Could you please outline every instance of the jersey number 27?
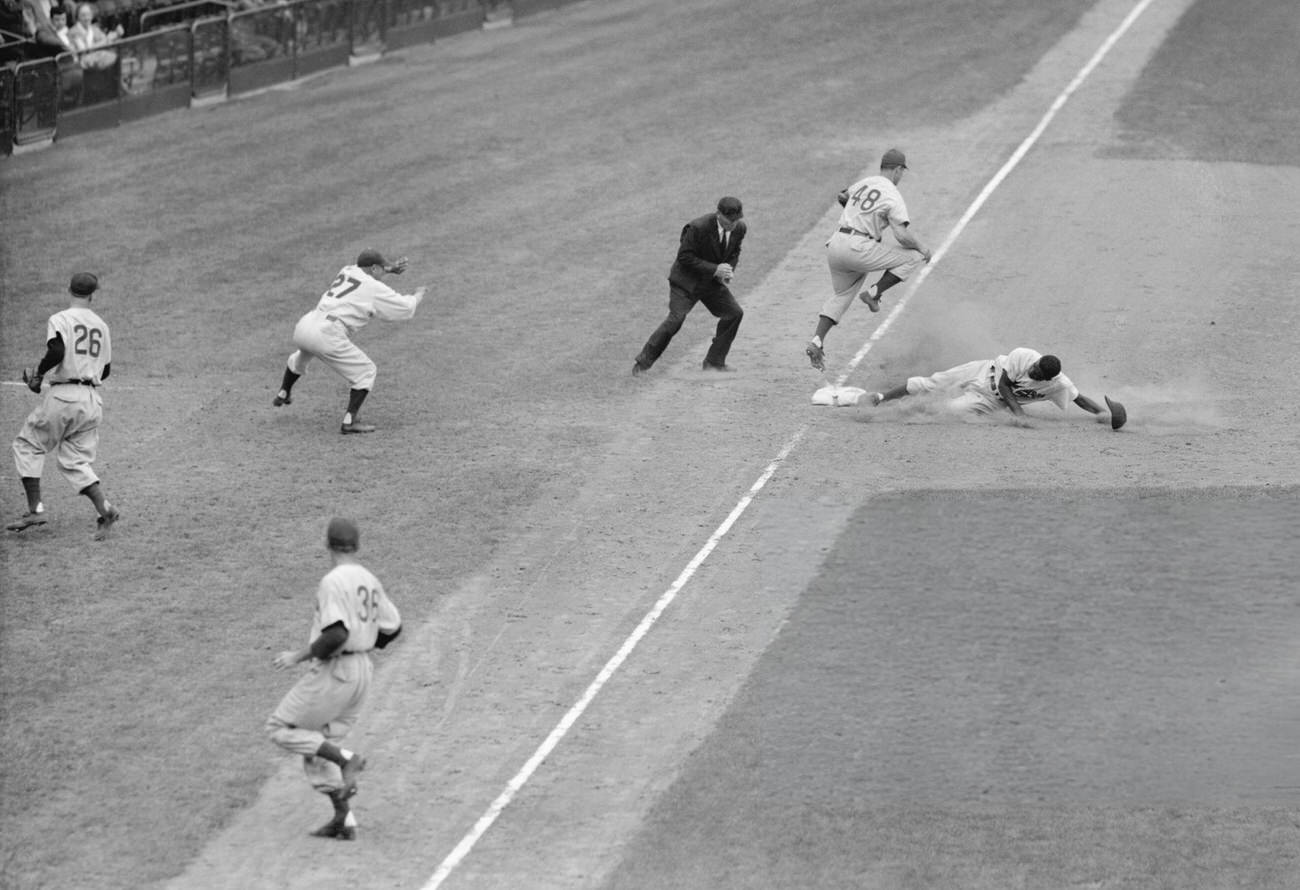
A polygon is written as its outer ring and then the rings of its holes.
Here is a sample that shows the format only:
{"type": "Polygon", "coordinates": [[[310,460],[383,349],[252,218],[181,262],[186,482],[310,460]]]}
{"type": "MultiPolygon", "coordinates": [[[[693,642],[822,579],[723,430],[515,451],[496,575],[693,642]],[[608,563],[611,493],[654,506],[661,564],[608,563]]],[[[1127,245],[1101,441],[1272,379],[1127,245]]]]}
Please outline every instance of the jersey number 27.
{"type": "Polygon", "coordinates": [[[355,290],[361,285],[360,281],[352,277],[340,274],[333,282],[323,296],[326,298],[339,299],[345,296],[355,290]]]}

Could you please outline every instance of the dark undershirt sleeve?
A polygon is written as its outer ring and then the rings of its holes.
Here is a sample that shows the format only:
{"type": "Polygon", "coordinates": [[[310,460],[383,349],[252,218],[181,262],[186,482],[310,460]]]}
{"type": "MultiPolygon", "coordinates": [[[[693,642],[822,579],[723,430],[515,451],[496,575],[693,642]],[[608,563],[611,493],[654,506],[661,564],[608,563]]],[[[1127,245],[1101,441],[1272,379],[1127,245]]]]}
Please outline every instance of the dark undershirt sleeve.
{"type": "Polygon", "coordinates": [[[340,622],[335,622],[322,630],[320,635],[311,643],[310,652],[312,657],[321,660],[327,659],[337,653],[347,640],[348,632],[345,626],[340,622]]]}
{"type": "Polygon", "coordinates": [[[65,349],[61,335],[57,335],[47,342],[47,352],[38,365],[36,370],[37,374],[42,376],[62,362],[65,349]]]}

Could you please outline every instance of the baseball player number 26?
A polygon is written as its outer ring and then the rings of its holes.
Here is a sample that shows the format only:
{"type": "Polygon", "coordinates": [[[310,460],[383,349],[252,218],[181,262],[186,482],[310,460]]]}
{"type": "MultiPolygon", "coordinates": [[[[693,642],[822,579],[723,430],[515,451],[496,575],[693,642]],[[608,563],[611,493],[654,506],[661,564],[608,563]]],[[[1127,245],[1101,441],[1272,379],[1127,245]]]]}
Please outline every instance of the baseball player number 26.
{"type": "Polygon", "coordinates": [[[76,336],[74,344],[74,352],[83,355],[88,354],[93,357],[97,357],[101,350],[102,331],[98,328],[89,328],[78,323],[73,329],[76,336]]]}

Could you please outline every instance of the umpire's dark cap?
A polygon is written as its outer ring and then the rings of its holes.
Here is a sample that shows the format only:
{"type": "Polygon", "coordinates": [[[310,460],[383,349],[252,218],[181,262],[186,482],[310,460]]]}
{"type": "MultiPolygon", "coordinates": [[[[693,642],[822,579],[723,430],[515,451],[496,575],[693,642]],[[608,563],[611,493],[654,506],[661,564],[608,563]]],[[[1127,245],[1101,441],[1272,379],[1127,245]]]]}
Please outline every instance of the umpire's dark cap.
{"type": "Polygon", "coordinates": [[[388,266],[387,262],[381,253],[373,249],[364,249],[357,257],[356,265],[360,267],[367,268],[375,265],[388,266]]]}
{"type": "Polygon", "coordinates": [[[882,169],[894,167],[900,167],[907,170],[906,159],[904,153],[900,150],[896,148],[891,148],[885,152],[882,157],[880,165],[882,169]]]}
{"type": "Polygon", "coordinates": [[[73,275],[70,282],[69,289],[71,294],[78,297],[89,297],[97,290],[99,283],[97,278],[94,274],[86,272],[80,272],[73,275]]]}
{"type": "Polygon", "coordinates": [[[351,553],[356,551],[359,547],[359,531],[355,523],[348,519],[342,518],[332,518],[328,526],[327,533],[327,545],[329,550],[338,552],[351,553]]]}
{"type": "Polygon", "coordinates": [[[728,196],[720,199],[717,206],[718,213],[731,220],[736,220],[743,217],[743,209],[741,201],[737,198],[728,196]]]}

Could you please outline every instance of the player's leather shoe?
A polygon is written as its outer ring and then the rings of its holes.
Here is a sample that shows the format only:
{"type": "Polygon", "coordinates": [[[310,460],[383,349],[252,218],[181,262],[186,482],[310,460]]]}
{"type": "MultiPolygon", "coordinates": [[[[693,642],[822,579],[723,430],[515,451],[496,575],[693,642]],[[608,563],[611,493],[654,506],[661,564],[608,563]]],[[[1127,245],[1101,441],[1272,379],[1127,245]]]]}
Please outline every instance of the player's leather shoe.
{"type": "Polygon", "coordinates": [[[706,360],[702,364],[702,370],[706,371],[725,372],[734,372],[735,368],[725,364],[717,364],[711,363],[706,360]]]}
{"type": "Polygon", "coordinates": [[[120,518],[120,512],[114,507],[110,505],[106,515],[98,517],[97,522],[98,528],[93,537],[97,541],[105,540],[109,535],[113,526],[120,518]]]}
{"type": "Polygon", "coordinates": [[[355,422],[348,424],[342,424],[340,431],[343,434],[351,434],[370,433],[376,430],[376,426],[353,421],[355,422]]]}
{"type": "Polygon", "coordinates": [[[365,759],[360,754],[354,754],[351,758],[346,761],[341,768],[342,780],[342,788],[339,794],[342,799],[350,798],[357,793],[357,777],[366,765],[365,759]]]}
{"type": "Polygon", "coordinates": [[[7,530],[18,532],[34,526],[44,525],[47,521],[46,516],[41,512],[32,512],[30,511],[25,513],[18,519],[5,525],[7,530]]]}
{"type": "Polygon", "coordinates": [[[356,831],[355,827],[345,825],[333,820],[310,833],[312,837],[328,838],[347,841],[356,840],[356,831]]]}
{"type": "Polygon", "coordinates": [[[877,293],[873,295],[874,286],[861,292],[859,296],[862,301],[867,305],[869,310],[874,313],[879,312],[880,306],[880,295],[877,293]]]}
{"type": "Polygon", "coordinates": [[[809,359],[812,367],[818,371],[825,371],[824,351],[823,347],[817,345],[817,344],[810,342],[805,349],[805,354],[809,359]]]}
{"type": "Polygon", "coordinates": [[[279,407],[292,404],[291,396],[287,394],[283,396],[277,394],[273,400],[273,407],[279,407]]]}
{"type": "Polygon", "coordinates": [[[648,369],[643,367],[635,361],[631,373],[634,376],[638,376],[647,371],[648,369]]]}
{"type": "Polygon", "coordinates": [[[882,393],[878,392],[875,392],[870,394],[871,403],[873,407],[878,406],[884,401],[884,397],[882,393]]]}

